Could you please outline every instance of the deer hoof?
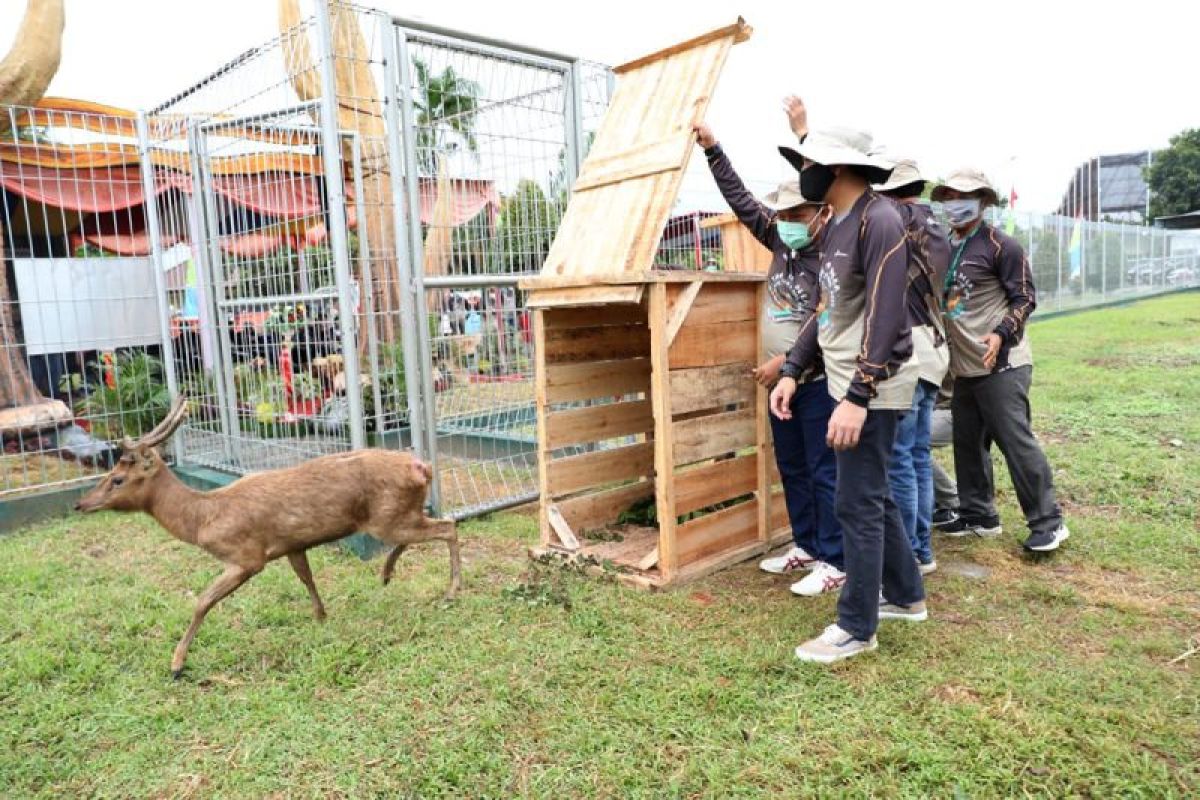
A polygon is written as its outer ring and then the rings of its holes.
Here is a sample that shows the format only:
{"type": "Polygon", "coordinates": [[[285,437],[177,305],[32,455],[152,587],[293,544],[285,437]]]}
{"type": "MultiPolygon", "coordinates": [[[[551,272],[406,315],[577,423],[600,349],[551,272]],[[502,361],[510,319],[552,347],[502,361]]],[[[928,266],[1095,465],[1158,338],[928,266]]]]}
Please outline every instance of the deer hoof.
{"type": "Polygon", "coordinates": [[[172,678],[174,681],[178,681],[181,679],[183,672],[183,667],[176,669],[172,669],[172,678]]]}

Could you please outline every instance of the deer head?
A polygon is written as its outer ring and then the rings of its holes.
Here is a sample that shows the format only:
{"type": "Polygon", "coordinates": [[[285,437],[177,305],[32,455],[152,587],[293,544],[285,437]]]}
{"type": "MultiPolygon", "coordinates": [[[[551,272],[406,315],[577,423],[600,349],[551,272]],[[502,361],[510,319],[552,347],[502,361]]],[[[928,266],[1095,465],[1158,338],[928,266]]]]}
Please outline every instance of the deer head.
{"type": "Polygon", "coordinates": [[[158,477],[168,468],[156,448],[167,440],[183,422],[188,414],[186,399],[180,396],[162,421],[151,431],[135,441],[124,437],[121,446],[121,455],[114,469],[76,504],[76,509],[86,513],[105,509],[129,511],[146,509],[155,492],[158,477]]]}

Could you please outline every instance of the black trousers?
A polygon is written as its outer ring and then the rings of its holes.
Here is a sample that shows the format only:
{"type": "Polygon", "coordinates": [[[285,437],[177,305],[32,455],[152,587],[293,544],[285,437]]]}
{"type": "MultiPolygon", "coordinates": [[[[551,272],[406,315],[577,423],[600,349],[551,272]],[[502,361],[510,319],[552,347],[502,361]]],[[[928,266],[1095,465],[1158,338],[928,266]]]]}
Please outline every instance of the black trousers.
{"type": "Polygon", "coordinates": [[[1032,366],[1025,366],[979,377],[956,379],[952,403],[955,464],[961,515],[971,520],[995,515],[994,482],[990,450],[993,441],[997,444],[1006,461],[1019,503],[1031,531],[1036,533],[1053,532],[1063,523],[1062,513],[1056,499],[1051,468],[1032,430],[1028,393],[1031,382],[1032,366]]]}
{"type": "Polygon", "coordinates": [[[881,593],[890,602],[907,606],[925,598],[922,579],[897,506],[892,498],[888,477],[888,468],[900,412],[873,410],[868,412],[857,447],[837,453],[838,480],[835,511],[842,527],[846,580],[838,600],[838,624],[844,630],[859,639],[871,639],[878,626],[878,609],[881,593]]]}

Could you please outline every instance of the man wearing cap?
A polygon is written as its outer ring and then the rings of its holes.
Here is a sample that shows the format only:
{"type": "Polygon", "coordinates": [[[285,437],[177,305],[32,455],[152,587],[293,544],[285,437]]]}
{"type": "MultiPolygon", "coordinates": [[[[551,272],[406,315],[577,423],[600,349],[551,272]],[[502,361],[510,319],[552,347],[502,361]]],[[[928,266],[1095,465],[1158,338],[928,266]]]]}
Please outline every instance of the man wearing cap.
{"type": "Polygon", "coordinates": [[[1037,304],[1028,258],[1017,241],[982,220],[984,208],[997,204],[997,195],[982,172],[966,168],[957,170],[932,191],[932,200],[942,203],[952,231],[950,241],[953,253],[943,288],[943,303],[955,380],[952,404],[955,465],[960,505],[958,521],[940,529],[950,535],[996,535],[1002,531],[994,503],[994,486],[990,454],[991,443],[995,441],[1005,458],[1018,499],[1031,533],[1023,545],[1028,551],[1054,551],[1069,535],[1053,486],[1052,471],[1032,431],[1028,394],[1032,373],[1032,353],[1024,329],[1037,304]]]}
{"type": "Polygon", "coordinates": [[[837,402],[826,437],[837,453],[838,481],[835,506],[843,531],[846,580],[838,600],[838,620],[817,637],[795,648],[800,660],[829,663],[877,648],[875,634],[880,619],[926,620],[923,582],[888,484],[888,466],[899,416],[911,407],[917,376],[905,298],[907,279],[907,235],[902,218],[892,203],[870,191],[870,184],[888,181],[893,165],[872,154],[870,135],[842,128],[808,133],[797,149],[779,148],[799,174],[799,185],[805,198],[826,201],[835,213],[822,238],[816,331],[804,332],[790,352],[771,397],[771,413],[788,420],[798,377],[810,366],[819,347],[824,359],[829,394],[837,402]]]}
{"type": "Polygon", "coordinates": [[[907,306],[919,376],[911,409],[899,422],[889,470],[889,476],[893,497],[899,507],[907,535],[923,575],[936,570],[931,541],[934,494],[933,465],[931,453],[932,412],[939,388],[947,373],[949,357],[936,289],[944,282],[950,255],[946,234],[934,218],[928,206],[919,201],[926,184],[914,160],[898,159],[889,181],[875,186],[876,191],[894,201],[906,227],[908,238],[908,281],[907,306]]]}
{"type": "MultiPolygon", "coordinates": [[[[826,205],[805,200],[796,181],[784,182],[760,202],[748,191],[707,124],[697,124],[694,129],[720,192],[744,226],[772,253],[761,332],[768,360],[754,370],[754,378],[765,387],[774,386],[787,354],[803,326],[815,321],[817,272],[820,258],[817,241],[830,215],[826,205]]],[[[819,354],[798,378],[791,420],[771,418],[775,456],[782,481],[794,542],[786,553],[760,562],[762,571],[778,574],[810,569],[810,573],[792,585],[791,592],[803,596],[814,596],[839,589],[844,582],[842,532],[835,513],[836,456],[825,440],[828,422],[835,405],[826,390],[823,366],[819,354]]]]}

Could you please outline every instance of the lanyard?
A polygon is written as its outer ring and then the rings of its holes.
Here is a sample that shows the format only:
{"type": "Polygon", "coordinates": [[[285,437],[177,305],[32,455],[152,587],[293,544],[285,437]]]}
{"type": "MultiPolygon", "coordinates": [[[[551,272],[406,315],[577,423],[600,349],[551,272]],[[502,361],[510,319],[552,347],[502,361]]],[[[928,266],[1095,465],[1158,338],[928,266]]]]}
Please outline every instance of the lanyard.
{"type": "Polygon", "coordinates": [[[959,265],[966,247],[969,242],[982,228],[982,222],[959,245],[952,259],[950,267],[947,272],[943,287],[943,305],[955,281],[959,265]]]}

